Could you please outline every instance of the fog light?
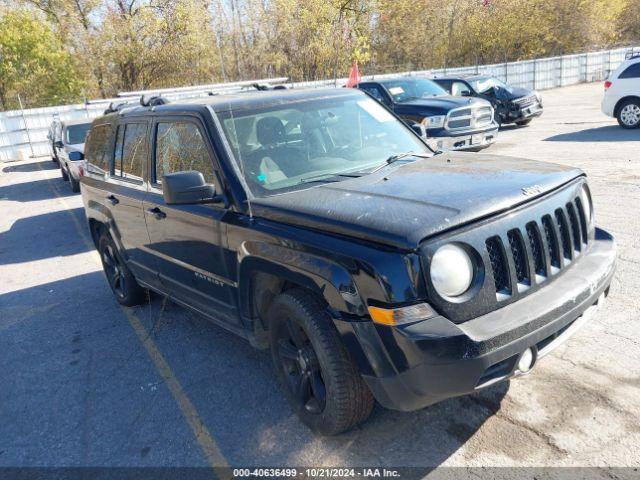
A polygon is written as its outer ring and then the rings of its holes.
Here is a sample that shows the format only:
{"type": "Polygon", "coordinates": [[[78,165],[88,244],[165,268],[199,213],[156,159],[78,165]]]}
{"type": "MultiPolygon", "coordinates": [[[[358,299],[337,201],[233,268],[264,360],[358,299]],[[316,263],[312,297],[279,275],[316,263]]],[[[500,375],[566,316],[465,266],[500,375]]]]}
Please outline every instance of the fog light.
{"type": "Polygon", "coordinates": [[[518,362],[518,370],[523,373],[528,372],[531,368],[533,364],[534,358],[533,349],[529,348],[523,352],[518,362]]]}

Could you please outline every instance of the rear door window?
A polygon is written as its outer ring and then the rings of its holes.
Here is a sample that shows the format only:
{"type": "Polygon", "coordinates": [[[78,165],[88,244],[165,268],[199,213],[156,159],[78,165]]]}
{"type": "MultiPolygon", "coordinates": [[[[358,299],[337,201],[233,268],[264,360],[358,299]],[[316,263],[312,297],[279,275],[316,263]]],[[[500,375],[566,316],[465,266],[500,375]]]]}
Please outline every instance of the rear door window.
{"type": "Polygon", "coordinates": [[[195,123],[187,121],[177,121],[173,122],[158,122],[156,135],[155,174],[156,183],[161,183],[162,177],[167,174],[182,171],[196,170],[203,174],[206,182],[215,183],[212,159],[200,129],[195,123]]]}
{"type": "Polygon", "coordinates": [[[85,157],[89,165],[96,168],[102,173],[110,172],[110,162],[113,156],[113,130],[110,124],[95,125],[90,131],[87,140],[85,151],[85,157]]]}
{"type": "Polygon", "coordinates": [[[118,126],[114,162],[112,174],[115,178],[119,178],[141,184],[143,180],[144,170],[148,154],[148,146],[147,123],[127,123],[118,126]]]}

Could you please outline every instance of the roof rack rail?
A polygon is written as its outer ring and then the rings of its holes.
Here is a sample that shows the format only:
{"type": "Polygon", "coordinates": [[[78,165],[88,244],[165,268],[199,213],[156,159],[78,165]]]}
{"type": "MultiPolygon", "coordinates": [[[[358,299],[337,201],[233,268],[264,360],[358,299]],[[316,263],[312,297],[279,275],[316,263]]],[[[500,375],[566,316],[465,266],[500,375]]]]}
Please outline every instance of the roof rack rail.
{"type": "Polygon", "coordinates": [[[140,98],[140,105],[144,107],[152,107],[169,103],[171,101],[164,97],[156,95],[151,96],[143,95],[140,98]]]}
{"type": "Polygon", "coordinates": [[[115,113],[120,111],[124,108],[130,106],[130,102],[126,101],[122,102],[111,102],[108,107],[104,110],[104,115],[110,114],[111,113],[115,113]]]}
{"type": "Polygon", "coordinates": [[[272,85],[268,83],[255,83],[250,85],[250,87],[255,89],[256,90],[260,91],[277,90],[283,90],[288,88],[287,86],[282,84],[276,85],[272,85]]]}

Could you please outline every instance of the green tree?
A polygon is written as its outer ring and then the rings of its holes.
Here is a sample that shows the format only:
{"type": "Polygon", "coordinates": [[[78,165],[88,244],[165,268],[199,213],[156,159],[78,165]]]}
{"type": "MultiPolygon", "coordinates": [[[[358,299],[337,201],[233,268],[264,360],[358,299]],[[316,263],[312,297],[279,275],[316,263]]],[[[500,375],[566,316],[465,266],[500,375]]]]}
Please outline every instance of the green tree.
{"type": "Polygon", "coordinates": [[[83,85],[77,74],[77,65],[73,57],[64,47],[49,25],[31,11],[19,9],[0,13],[0,103],[3,109],[15,108],[18,104],[16,95],[20,94],[24,103],[29,106],[36,106],[74,102],[80,100],[83,85]]]}

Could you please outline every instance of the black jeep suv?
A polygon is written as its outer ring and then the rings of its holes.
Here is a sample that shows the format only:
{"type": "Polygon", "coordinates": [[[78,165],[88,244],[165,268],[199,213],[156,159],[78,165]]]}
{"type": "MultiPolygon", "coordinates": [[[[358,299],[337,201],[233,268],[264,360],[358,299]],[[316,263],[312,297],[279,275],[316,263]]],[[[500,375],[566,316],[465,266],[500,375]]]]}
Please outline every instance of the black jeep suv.
{"type": "Polygon", "coordinates": [[[145,298],[145,289],[154,290],[242,336],[259,348],[270,348],[276,374],[293,409],[308,426],[323,434],[337,434],[367,419],[375,400],[389,408],[411,411],[450,397],[476,391],[501,380],[525,373],[587,320],[608,292],[614,268],[614,238],[595,226],[592,203],[585,175],[579,170],[546,163],[459,152],[434,155],[414,131],[374,100],[356,89],[260,92],[210,97],[181,103],[127,108],[94,120],[86,146],[87,171],[80,183],[86,216],[109,283],[119,303],[133,306],[145,298]]]}
{"type": "Polygon", "coordinates": [[[528,125],[532,119],[543,114],[542,97],[538,92],[519,87],[514,87],[493,76],[472,75],[472,76],[434,78],[434,81],[452,95],[464,97],[475,97],[489,101],[495,109],[495,119],[500,125],[514,123],[521,126],[528,125]]]}
{"type": "Polygon", "coordinates": [[[484,100],[475,98],[463,98],[452,96],[436,83],[427,79],[404,77],[395,77],[386,79],[362,82],[356,86],[384,105],[410,125],[419,124],[424,128],[428,144],[433,148],[439,150],[455,150],[478,151],[486,148],[496,141],[499,126],[494,120],[494,112],[490,103],[484,100]]]}

